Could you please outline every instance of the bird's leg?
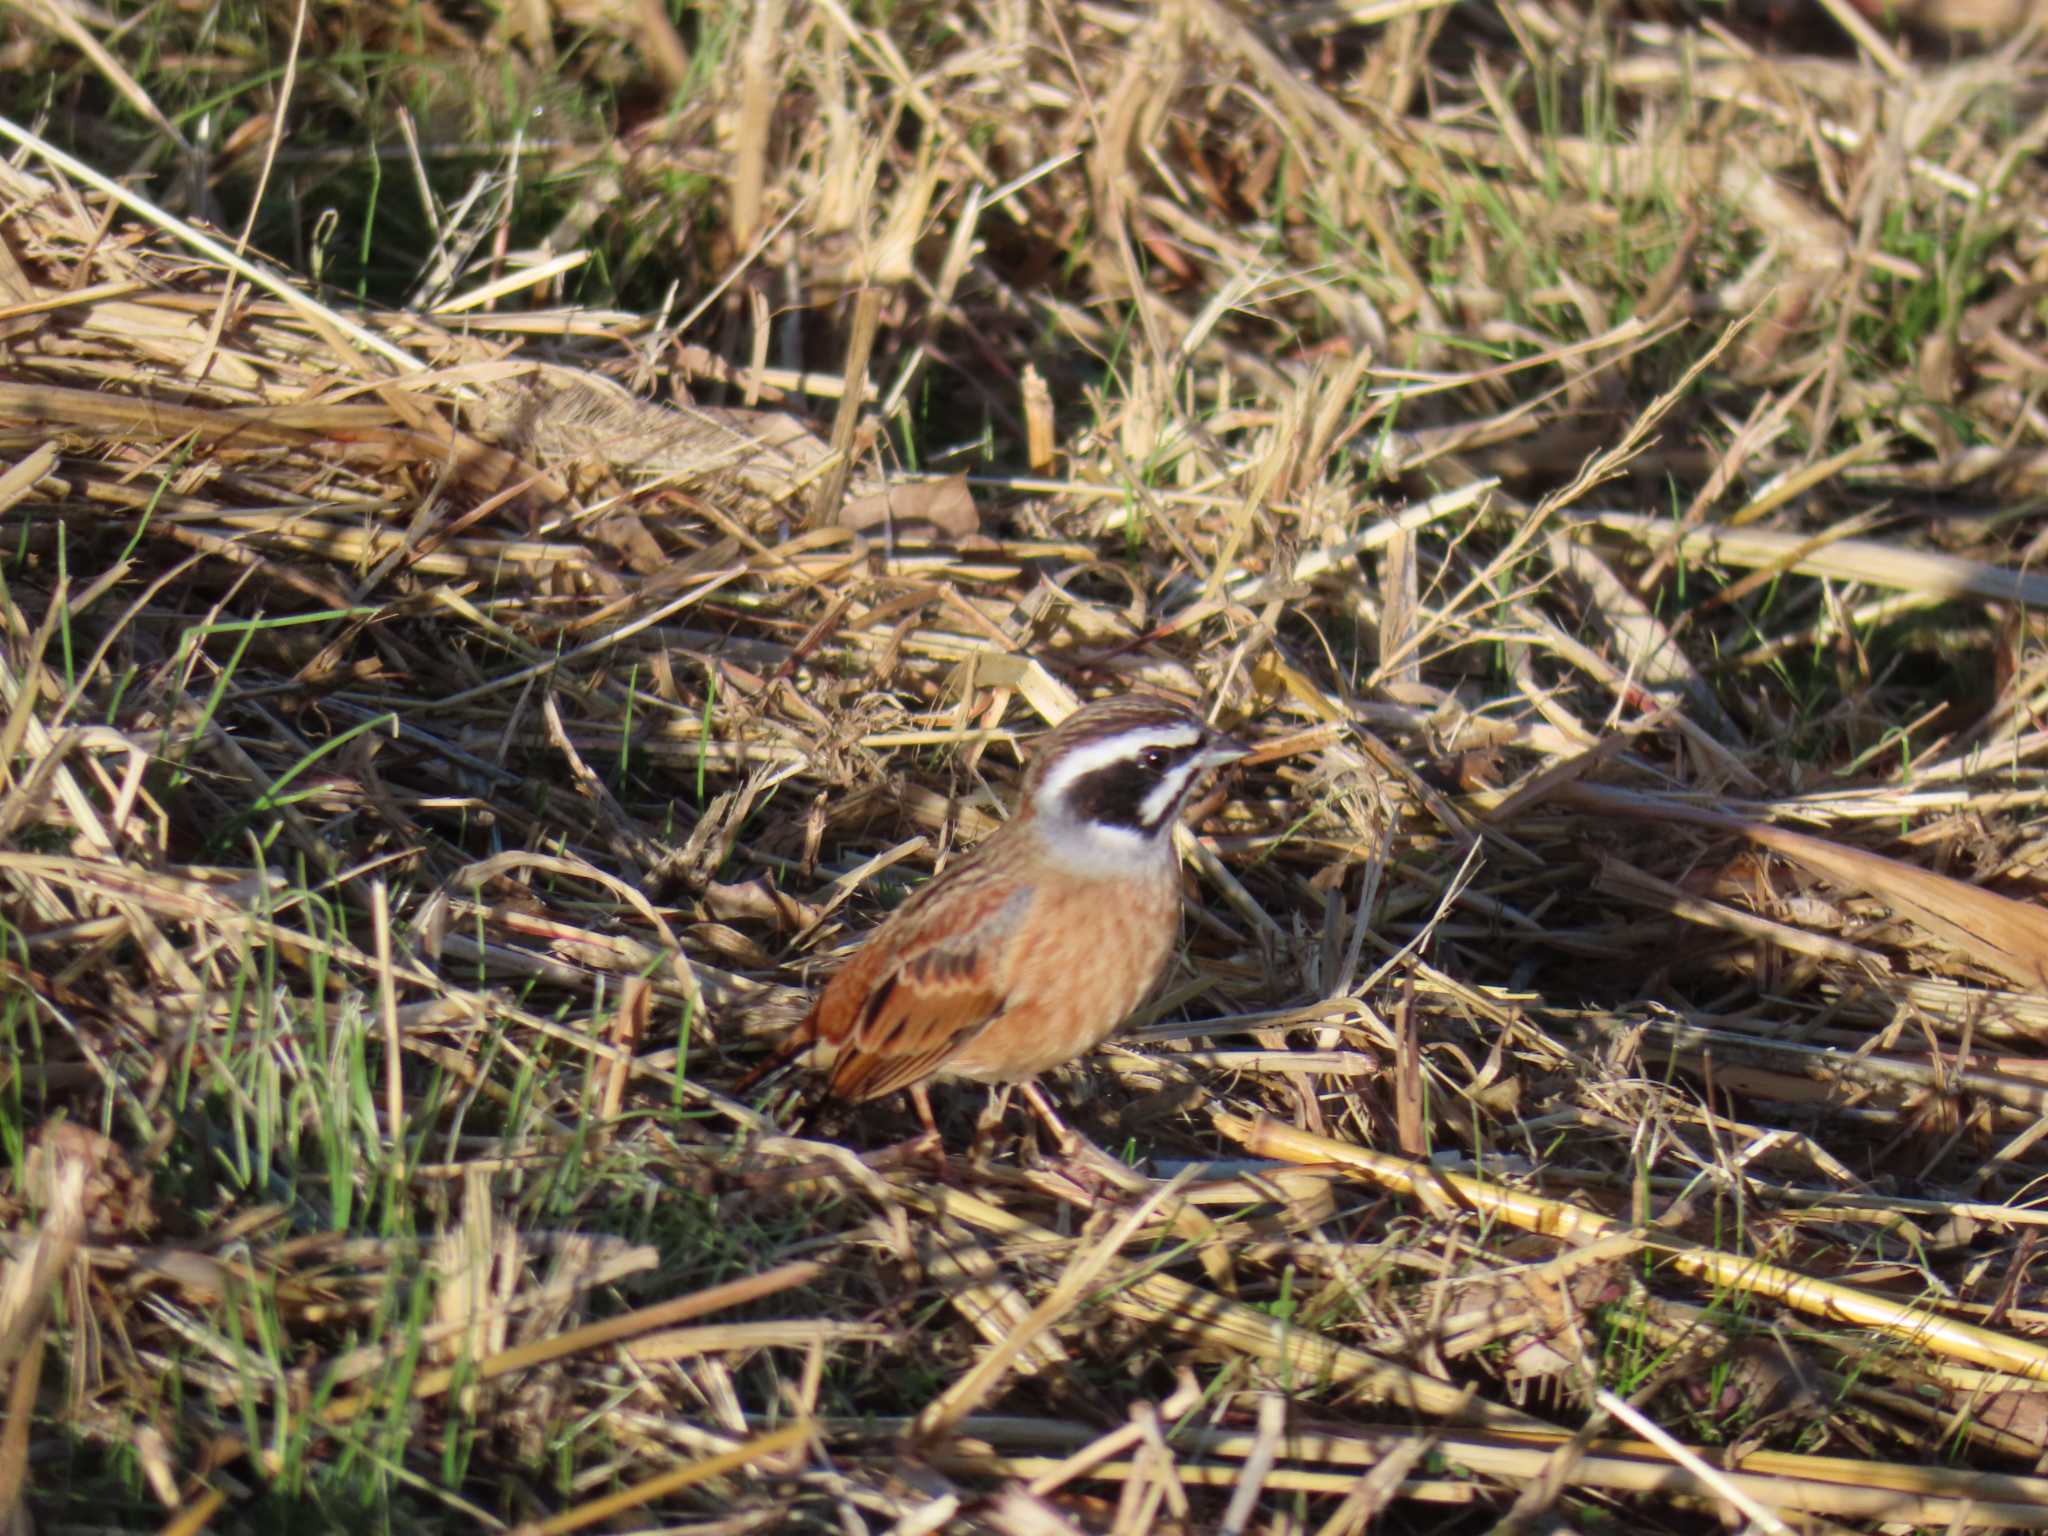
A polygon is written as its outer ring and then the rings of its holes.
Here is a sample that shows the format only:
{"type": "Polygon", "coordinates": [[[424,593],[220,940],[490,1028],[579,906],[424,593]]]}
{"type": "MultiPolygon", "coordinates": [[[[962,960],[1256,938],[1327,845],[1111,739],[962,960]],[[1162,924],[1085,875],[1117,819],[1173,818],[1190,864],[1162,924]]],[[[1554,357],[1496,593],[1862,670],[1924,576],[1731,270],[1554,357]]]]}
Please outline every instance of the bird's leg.
{"type": "Polygon", "coordinates": [[[1019,1086],[1029,1105],[1051,1132],[1063,1160],[1076,1166],[1076,1171],[1086,1173],[1098,1196],[1109,1185],[1130,1193],[1141,1193],[1148,1189],[1148,1181],[1098,1147],[1095,1143],[1066,1126],[1034,1080],[1027,1080],[1019,1086]]]}
{"type": "Polygon", "coordinates": [[[909,1091],[917,1114],[927,1136],[936,1141],[940,1138],[926,1085],[922,1081],[911,1085],[909,1091]]]}
{"type": "Polygon", "coordinates": [[[933,1156],[937,1176],[943,1181],[947,1174],[946,1155],[942,1138],[935,1121],[926,1085],[922,1082],[911,1084],[909,1090],[915,1110],[924,1129],[920,1141],[929,1146],[933,1156]]]}

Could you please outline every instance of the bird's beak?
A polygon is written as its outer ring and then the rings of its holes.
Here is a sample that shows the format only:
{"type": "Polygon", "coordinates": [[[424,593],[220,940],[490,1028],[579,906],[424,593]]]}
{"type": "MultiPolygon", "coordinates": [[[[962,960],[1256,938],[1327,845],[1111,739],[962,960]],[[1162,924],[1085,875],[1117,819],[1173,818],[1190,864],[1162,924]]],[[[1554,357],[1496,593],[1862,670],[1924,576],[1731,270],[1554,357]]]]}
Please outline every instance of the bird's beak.
{"type": "Polygon", "coordinates": [[[1204,767],[1221,766],[1241,759],[1249,755],[1251,748],[1232,737],[1218,733],[1212,735],[1201,749],[1200,760],[1204,767]]]}

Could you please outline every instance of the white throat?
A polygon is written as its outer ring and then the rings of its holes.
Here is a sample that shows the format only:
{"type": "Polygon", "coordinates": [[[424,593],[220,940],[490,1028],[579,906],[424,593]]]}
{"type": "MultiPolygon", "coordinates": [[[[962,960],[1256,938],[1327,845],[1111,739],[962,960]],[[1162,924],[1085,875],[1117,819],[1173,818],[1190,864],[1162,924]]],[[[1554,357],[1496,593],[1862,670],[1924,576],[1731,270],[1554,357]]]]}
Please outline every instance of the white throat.
{"type": "Polygon", "coordinates": [[[1094,822],[1049,809],[1038,817],[1034,826],[1048,856],[1065,871],[1084,878],[1107,879],[1155,869],[1160,864],[1174,862],[1173,822],[1164,823],[1156,833],[1148,834],[1135,828],[1094,822]]]}

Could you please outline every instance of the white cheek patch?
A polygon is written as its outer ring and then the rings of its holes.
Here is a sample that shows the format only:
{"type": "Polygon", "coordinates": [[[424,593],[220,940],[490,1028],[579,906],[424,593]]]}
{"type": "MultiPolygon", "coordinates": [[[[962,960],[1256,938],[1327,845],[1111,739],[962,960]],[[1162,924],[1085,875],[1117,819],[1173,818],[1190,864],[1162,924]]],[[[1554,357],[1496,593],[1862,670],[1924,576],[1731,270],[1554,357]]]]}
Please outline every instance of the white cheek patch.
{"type": "Polygon", "coordinates": [[[1193,725],[1172,725],[1116,733],[1065,754],[1048,772],[1038,791],[1037,802],[1042,809],[1057,806],[1076,782],[1092,772],[1132,758],[1149,747],[1183,751],[1199,745],[1204,736],[1200,728],[1193,725]]]}
{"type": "Polygon", "coordinates": [[[1196,774],[1206,765],[1202,759],[1197,757],[1169,771],[1146,797],[1140,807],[1140,820],[1145,827],[1158,827],[1174,810],[1196,774]]]}
{"type": "Polygon", "coordinates": [[[1044,845],[1051,860],[1068,872],[1086,878],[1114,878],[1145,869],[1172,855],[1172,842],[1132,828],[1082,821],[1061,817],[1041,823],[1044,845]]]}

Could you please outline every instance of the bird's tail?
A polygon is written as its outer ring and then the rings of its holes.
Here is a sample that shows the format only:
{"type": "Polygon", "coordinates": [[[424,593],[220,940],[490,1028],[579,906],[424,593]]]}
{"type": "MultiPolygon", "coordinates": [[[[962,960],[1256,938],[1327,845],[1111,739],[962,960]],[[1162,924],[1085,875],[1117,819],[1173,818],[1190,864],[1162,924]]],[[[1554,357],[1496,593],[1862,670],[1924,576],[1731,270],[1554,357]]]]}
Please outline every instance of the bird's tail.
{"type": "Polygon", "coordinates": [[[729,1091],[734,1098],[743,1097],[764,1081],[789,1065],[806,1052],[815,1042],[815,1009],[814,1007],[769,1055],[746,1072],[729,1091]]]}

